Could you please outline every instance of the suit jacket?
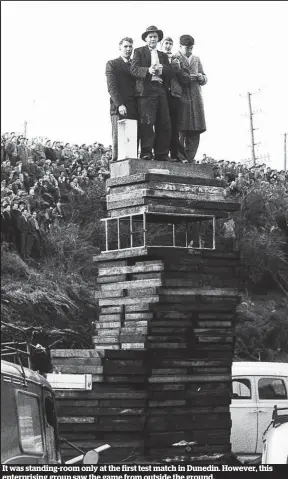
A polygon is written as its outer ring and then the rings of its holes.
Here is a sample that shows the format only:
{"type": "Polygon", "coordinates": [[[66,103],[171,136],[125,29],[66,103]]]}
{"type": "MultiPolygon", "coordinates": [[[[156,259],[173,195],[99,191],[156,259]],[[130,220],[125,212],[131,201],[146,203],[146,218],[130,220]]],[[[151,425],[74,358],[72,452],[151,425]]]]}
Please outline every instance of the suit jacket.
{"type": "MultiPolygon", "coordinates": [[[[131,66],[131,72],[136,78],[135,96],[148,96],[151,92],[151,83],[152,76],[148,71],[151,64],[151,53],[147,45],[143,47],[135,48],[131,66]]],[[[169,89],[169,80],[175,75],[175,71],[170,66],[168,56],[166,53],[157,50],[159,61],[163,66],[163,72],[161,76],[165,88],[169,89]]]]}
{"type": "MultiPolygon", "coordinates": [[[[127,103],[135,102],[134,96],[135,92],[135,85],[136,81],[130,71],[130,64],[124,62],[123,58],[120,56],[119,58],[112,60],[108,61],[106,65],[106,72],[108,91],[110,95],[110,114],[114,115],[118,113],[118,108],[121,104],[127,106],[127,103]]],[[[129,107],[128,109],[128,119],[129,117],[129,107]]]]}

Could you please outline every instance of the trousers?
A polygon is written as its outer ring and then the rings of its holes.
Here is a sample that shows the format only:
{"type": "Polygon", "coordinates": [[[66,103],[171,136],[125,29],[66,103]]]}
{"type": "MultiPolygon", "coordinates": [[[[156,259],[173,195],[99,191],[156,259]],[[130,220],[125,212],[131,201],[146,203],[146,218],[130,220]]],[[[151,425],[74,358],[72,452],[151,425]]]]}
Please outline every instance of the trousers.
{"type": "Polygon", "coordinates": [[[169,111],[170,115],[171,129],[170,152],[170,157],[174,159],[178,159],[179,155],[179,143],[178,122],[179,114],[180,98],[172,96],[170,92],[169,91],[168,99],[169,111]]]}
{"type": "Polygon", "coordinates": [[[199,146],[200,140],[200,133],[199,133],[195,131],[187,130],[183,130],[179,132],[179,156],[181,160],[186,160],[190,163],[194,161],[199,146]]]}
{"type": "Polygon", "coordinates": [[[153,148],[154,150],[155,157],[160,157],[168,155],[170,146],[171,131],[171,127],[167,95],[162,85],[153,85],[151,88],[151,93],[147,96],[138,98],[139,126],[139,134],[141,142],[141,158],[147,154],[152,154],[153,148]]]}

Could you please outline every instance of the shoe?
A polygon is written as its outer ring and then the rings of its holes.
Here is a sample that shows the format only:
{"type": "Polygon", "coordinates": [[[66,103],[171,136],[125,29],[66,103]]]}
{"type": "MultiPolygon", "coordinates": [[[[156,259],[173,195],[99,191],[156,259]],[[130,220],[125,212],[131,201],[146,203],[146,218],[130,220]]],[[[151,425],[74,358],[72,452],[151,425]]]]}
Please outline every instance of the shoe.
{"type": "Polygon", "coordinates": [[[146,161],[153,161],[153,159],[154,159],[152,154],[147,154],[142,157],[139,158],[143,160],[146,161]]]}

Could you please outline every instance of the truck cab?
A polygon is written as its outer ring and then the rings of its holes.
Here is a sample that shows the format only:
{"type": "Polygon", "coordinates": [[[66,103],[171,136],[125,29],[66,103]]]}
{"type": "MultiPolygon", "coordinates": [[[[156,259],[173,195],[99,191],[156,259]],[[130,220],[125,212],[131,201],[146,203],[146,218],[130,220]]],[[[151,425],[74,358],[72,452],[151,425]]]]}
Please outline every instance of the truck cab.
{"type": "Polygon", "coordinates": [[[54,393],[50,384],[45,378],[36,372],[16,364],[1,360],[1,464],[61,464],[60,448],[56,414],[54,393]]]}

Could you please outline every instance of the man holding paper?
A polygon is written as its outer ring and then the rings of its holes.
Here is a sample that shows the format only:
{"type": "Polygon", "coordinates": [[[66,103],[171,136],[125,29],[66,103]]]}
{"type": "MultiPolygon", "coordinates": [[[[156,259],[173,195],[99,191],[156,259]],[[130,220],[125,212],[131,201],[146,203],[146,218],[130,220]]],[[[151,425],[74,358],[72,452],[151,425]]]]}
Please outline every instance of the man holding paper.
{"type": "Polygon", "coordinates": [[[142,39],[146,42],[146,46],[135,49],[131,67],[131,72],[136,78],[135,94],[138,102],[139,126],[139,134],[141,141],[141,158],[145,160],[168,161],[168,157],[170,142],[171,128],[168,103],[167,98],[167,90],[169,86],[169,78],[175,73],[170,66],[167,54],[157,50],[157,43],[163,39],[163,32],[154,26],[149,26],[142,35],[142,39]]]}
{"type": "Polygon", "coordinates": [[[179,142],[179,157],[185,163],[193,163],[199,146],[200,138],[200,134],[206,131],[206,127],[201,87],[207,83],[207,77],[204,72],[202,64],[199,57],[192,54],[194,43],[193,37],[189,35],[182,35],[180,38],[180,50],[172,58],[171,63],[177,63],[182,71],[189,75],[190,81],[182,87],[182,91],[180,99],[178,120],[179,142]]]}

